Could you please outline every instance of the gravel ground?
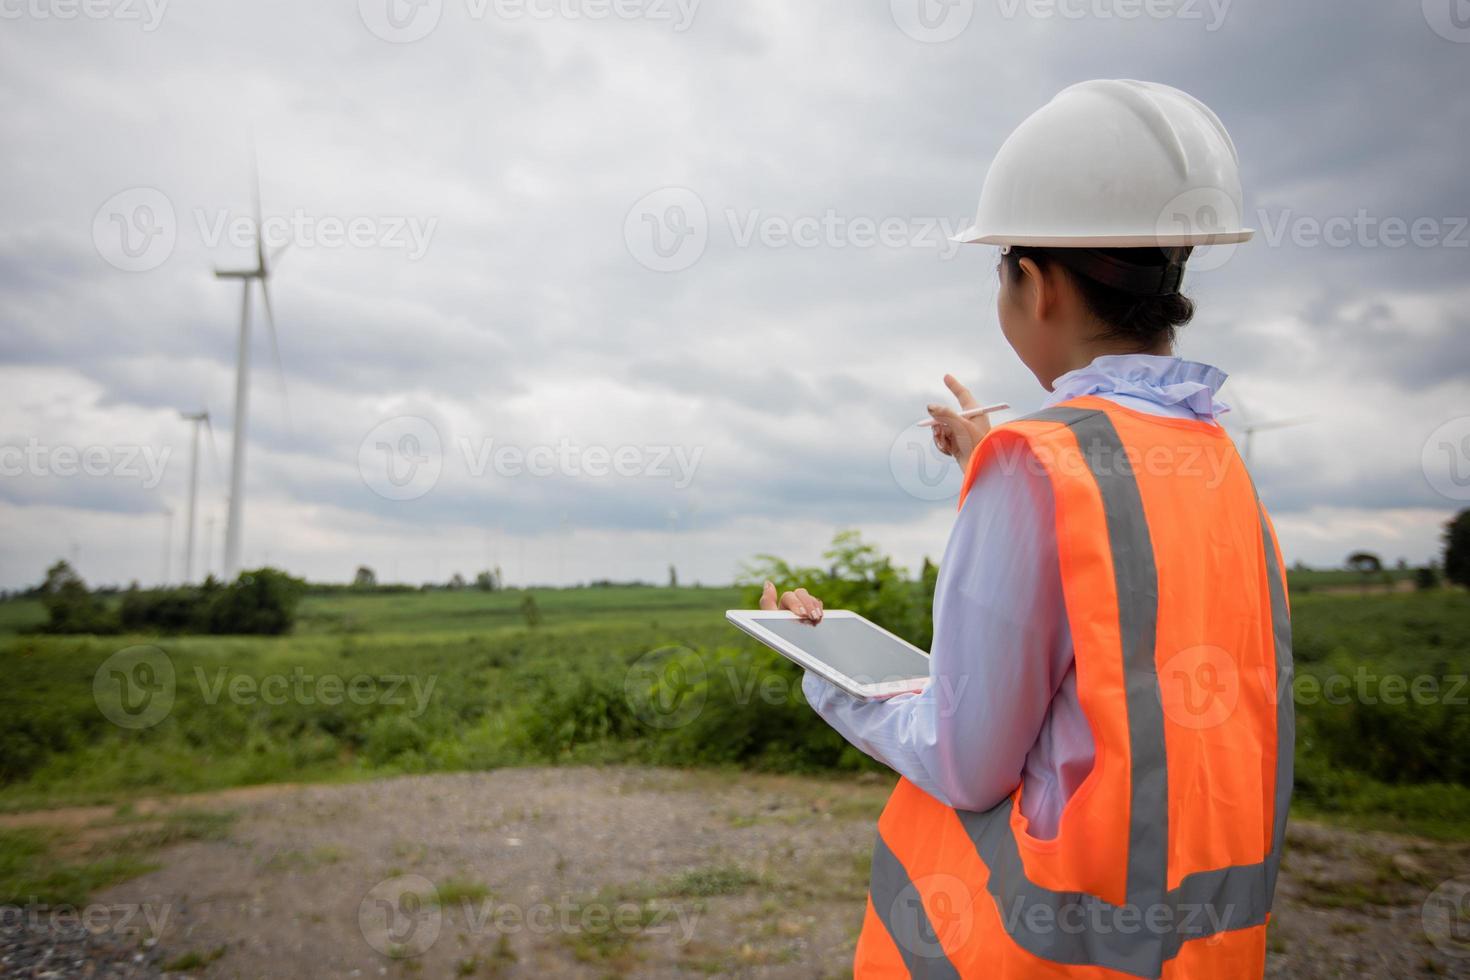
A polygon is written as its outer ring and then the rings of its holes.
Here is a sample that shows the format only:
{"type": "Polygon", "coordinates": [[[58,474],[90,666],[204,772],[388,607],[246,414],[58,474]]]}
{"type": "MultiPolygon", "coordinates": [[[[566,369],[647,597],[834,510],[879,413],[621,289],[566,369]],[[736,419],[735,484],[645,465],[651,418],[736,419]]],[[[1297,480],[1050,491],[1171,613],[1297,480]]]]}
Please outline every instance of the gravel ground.
{"type": "Polygon", "coordinates": [[[81,924],[59,926],[34,922],[7,921],[0,924],[0,977],[33,978],[37,980],[69,980],[73,978],[95,978],[99,980],[137,980],[159,976],[161,954],[156,944],[145,947],[134,939],[94,933],[81,924]]]}
{"type": "MultiPolygon", "coordinates": [[[[874,820],[891,784],[887,779],[838,780],[624,768],[555,768],[412,777],[340,786],[279,787],[186,800],[186,806],[231,809],[239,814],[225,839],[181,843],[155,855],[161,869],[97,893],[93,905],[108,910],[91,929],[35,914],[0,922],[0,976],[278,978],[512,976],[844,976],[861,919],[874,820]]],[[[1467,899],[1470,847],[1352,831],[1294,822],[1271,935],[1270,977],[1470,977],[1470,942],[1467,899]]],[[[95,829],[95,810],[0,819],[9,826],[32,820],[95,829]]]]}

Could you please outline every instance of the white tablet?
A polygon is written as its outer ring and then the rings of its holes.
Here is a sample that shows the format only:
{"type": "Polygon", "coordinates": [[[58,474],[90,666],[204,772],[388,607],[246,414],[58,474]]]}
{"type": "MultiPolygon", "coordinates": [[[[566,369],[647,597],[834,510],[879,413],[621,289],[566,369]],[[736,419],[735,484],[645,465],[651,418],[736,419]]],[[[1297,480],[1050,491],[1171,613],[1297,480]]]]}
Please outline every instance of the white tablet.
{"type": "Polygon", "coordinates": [[[806,623],[789,611],[729,610],[725,615],[730,622],[799,665],[818,674],[856,698],[874,699],[922,689],[929,679],[929,655],[862,616],[848,610],[826,610],[819,624],[806,623]]]}

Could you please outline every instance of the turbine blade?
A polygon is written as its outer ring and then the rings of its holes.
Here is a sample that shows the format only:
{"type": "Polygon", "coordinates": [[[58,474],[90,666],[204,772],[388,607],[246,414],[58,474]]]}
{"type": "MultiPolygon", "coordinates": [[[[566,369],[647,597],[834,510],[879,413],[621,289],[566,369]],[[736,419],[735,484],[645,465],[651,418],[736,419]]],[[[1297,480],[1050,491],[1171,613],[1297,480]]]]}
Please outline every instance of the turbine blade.
{"type": "Polygon", "coordinates": [[[265,266],[265,259],[263,241],[263,230],[258,159],[252,147],[252,187],[253,195],[252,199],[254,212],[257,261],[257,270],[264,274],[265,266]]]}
{"type": "Polygon", "coordinates": [[[289,431],[293,426],[282,359],[279,346],[278,337],[268,286],[268,280],[263,278],[261,282],[262,287],[263,301],[280,390],[282,410],[289,431]]]}
{"type": "Polygon", "coordinates": [[[289,239],[270,254],[269,263],[269,267],[265,270],[268,277],[271,270],[275,268],[281,257],[287,250],[291,243],[289,239]]]}
{"type": "Polygon", "coordinates": [[[207,408],[202,412],[202,420],[206,430],[212,470],[218,486],[224,486],[223,473],[221,467],[210,414],[207,408]]]}

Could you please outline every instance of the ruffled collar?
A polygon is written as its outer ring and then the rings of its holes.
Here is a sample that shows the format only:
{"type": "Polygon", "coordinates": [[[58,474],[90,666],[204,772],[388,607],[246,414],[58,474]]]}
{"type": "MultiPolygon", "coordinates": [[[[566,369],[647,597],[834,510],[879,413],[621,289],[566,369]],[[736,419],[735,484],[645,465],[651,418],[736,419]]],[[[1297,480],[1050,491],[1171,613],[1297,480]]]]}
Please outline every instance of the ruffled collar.
{"type": "Polygon", "coordinates": [[[1228,377],[1226,373],[1213,366],[1169,356],[1130,354],[1099,356],[1087,366],[1069,372],[1056,379],[1048,405],[1072,398],[1096,394],[1115,394],[1134,397],[1165,406],[1182,406],[1200,418],[1212,420],[1231,409],[1215,397],[1228,377]]]}

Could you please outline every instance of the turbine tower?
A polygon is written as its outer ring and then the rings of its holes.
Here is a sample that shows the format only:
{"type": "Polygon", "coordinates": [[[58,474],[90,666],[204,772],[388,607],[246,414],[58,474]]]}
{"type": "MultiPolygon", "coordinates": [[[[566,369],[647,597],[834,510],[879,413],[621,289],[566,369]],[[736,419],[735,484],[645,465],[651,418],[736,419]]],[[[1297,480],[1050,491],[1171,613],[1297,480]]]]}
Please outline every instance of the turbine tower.
{"type": "MultiPolygon", "coordinates": [[[[255,248],[255,264],[251,268],[227,270],[216,268],[215,275],[221,279],[239,279],[242,283],[242,305],[237,350],[237,365],[231,465],[223,574],[227,581],[239,572],[244,505],[244,478],[247,420],[249,403],[251,296],[254,281],[259,281],[266,320],[278,372],[282,380],[282,396],[284,401],[284,377],[268,284],[271,272],[264,249],[258,171],[252,165],[255,248]]],[[[285,249],[284,244],[270,259],[273,263],[285,249]]]]}
{"type": "MultiPolygon", "coordinates": [[[[195,549],[195,533],[198,476],[199,466],[199,448],[201,424],[209,433],[211,454],[214,458],[214,441],[208,409],[194,413],[180,412],[181,419],[194,423],[192,437],[192,446],[189,476],[189,491],[186,522],[184,566],[184,584],[193,583],[193,560],[195,549]]],[[[216,478],[218,474],[216,461],[216,478]]]]}

